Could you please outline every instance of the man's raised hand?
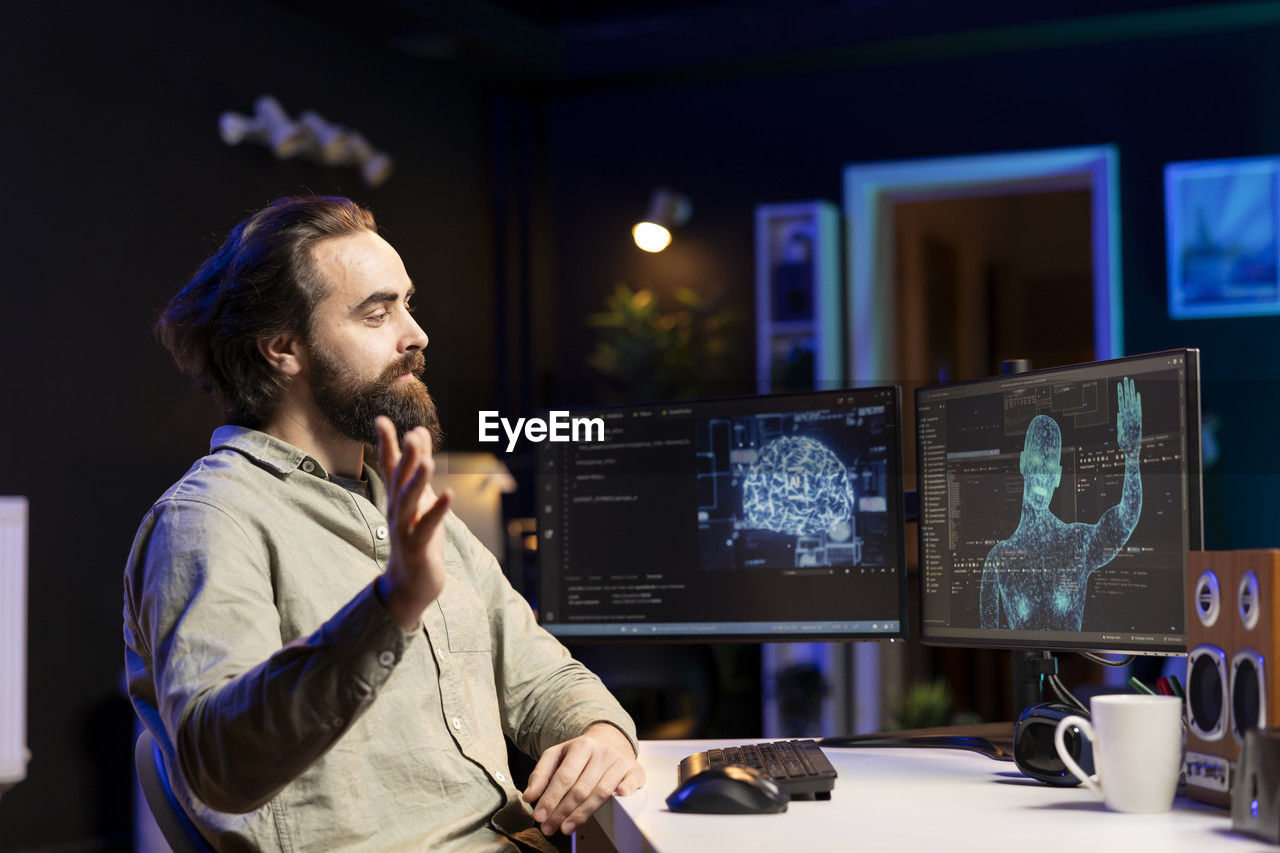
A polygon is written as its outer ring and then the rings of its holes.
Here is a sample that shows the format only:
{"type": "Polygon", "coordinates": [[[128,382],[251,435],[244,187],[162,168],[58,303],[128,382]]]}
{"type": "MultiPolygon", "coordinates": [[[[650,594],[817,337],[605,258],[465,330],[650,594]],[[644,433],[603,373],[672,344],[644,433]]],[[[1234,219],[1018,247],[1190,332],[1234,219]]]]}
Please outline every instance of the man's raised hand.
{"type": "Polygon", "coordinates": [[[447,490],[437,497],[429,486],[434,467],[430,434],[425,428],[418,427],[406,433],[402,453],[392,421],[384,415],[374,419],[379,437],[379,456],[386,483],[391,551],[387,570],[379,580],[379,592],[393,618],[407,631],[417,630],[423,610],[435,600],[443,589],[446,577],[443,555],[443,519],[452,500],[452,492],[447,490]]]}

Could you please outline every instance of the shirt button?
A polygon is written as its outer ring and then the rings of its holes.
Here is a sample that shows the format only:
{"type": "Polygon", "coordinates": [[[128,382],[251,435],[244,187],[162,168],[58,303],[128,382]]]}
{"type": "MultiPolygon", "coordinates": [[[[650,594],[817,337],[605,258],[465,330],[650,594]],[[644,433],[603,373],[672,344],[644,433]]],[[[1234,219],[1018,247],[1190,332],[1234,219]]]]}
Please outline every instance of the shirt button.
{"type": "Polygon", "coordinates": [[[302,468],[305,472],[310,473],[314,471],[315,467],[315,463],[309,459],[305,459],[301,465],[302,468]]]}
{"type": "Polygon", "coordinates": [[[344,723],[343,719],[339,717],[335,717],[332,721],[332,727],[335,729],[339,729],[343,727],[344,723]]]}
{"type": "Polygon", "coordinates": [[[378,659],[379,663],[385,667],[389,667],[393,665],[395,661],[395,657],[393,653],[389,651],[384,651],[379,654],[378,659]]]}
{"type": "Polygon", "coordinates": [[[436,650],[437,656],[443,661],[445,654],[443,648],[437,645],[436,650]]]}
{"type": "Polygon", "coordinates": [[[455,730],[460,730],[462,724],[460,718],[454,717],[452,720],[452,724],[455,730]]]}
{"type": "Polygon", "coordinates": [[[381,540],[385,540],[388,534],[388,530],[386,526],[380,525],[375,531],[375,535],[377,539],[381,540]]]}
{"type": "Polygon", "coordinates": [[[497,772],[495,775],[496,780],[503,783],[507,780],[502,772],[497,772]]]}

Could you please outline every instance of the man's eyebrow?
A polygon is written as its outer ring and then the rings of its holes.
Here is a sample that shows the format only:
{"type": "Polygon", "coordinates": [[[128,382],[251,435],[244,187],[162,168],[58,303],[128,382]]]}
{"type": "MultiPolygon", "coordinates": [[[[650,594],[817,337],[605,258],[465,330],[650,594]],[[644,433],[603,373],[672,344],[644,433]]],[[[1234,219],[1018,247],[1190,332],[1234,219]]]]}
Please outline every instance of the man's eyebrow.
{"type": "MultiPolygon", "coordinates": [[[[385,290],[381,290],[371,294],[352,308],[352,313],[358,313],[373,306],[389,302],[397,302],[401,299],[400,294],[393,291],[385,290]]],[[[417,289],[411,286],[408,290],[405,296],[406,299],[412,298],[417,289]]]]}

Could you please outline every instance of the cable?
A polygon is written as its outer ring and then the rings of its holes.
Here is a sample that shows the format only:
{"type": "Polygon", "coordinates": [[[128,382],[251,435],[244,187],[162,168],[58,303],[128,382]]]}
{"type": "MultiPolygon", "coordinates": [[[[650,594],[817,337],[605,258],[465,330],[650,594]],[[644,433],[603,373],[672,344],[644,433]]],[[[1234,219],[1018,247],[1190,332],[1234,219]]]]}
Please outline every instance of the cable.
{"type": "Polygon", "coordinates": [[[1111,660],[1089,652],[1079,652],[1080,655],[1090,661],[1106,667],[1118,667],[1125,666],[1134,661],[1135,657],[1132,655],[1126,656],[1118,660],[1111,660]]]}
{"type": "Polygon", "coordinates": [[[1087,708],[1067,689],[1058,676],[1055,674],[1046,677],[1046,681],[1062,703],[1072,706],[1087,715],[1089,713],[1087,708]]]}

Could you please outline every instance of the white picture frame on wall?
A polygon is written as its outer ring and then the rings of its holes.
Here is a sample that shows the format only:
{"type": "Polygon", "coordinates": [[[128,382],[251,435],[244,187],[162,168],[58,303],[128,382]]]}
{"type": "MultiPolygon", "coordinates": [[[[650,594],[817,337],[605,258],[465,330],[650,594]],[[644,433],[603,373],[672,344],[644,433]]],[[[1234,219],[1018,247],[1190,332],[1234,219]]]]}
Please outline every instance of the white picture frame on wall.
{"type": "Polygon", "coordinates": [[[843,378],[844,350],[843,318],[839,242],[840,237],[839,208],[829,201],[815,200],[758,205],[755,212],[757,369],[757,389],[762,393],[773,391],[798,391],[837,387],[843,378]]]}

